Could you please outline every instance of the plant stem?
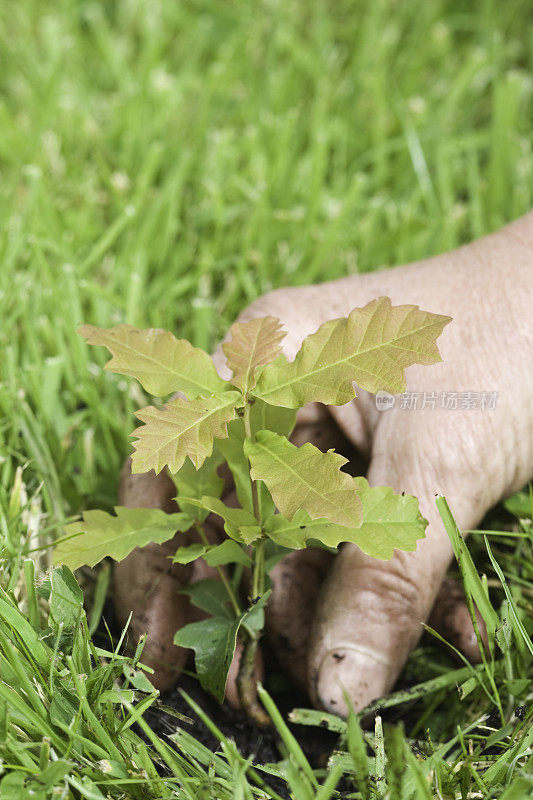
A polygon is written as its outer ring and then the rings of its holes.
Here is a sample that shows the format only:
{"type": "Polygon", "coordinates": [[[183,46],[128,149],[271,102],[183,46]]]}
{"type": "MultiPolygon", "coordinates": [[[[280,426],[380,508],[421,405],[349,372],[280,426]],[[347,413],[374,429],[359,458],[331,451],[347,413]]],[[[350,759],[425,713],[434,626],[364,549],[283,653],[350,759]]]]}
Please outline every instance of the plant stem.
{"type": "Polygon", "coordinates": [[[266,713],[258,701],[255,683],[255,677],[256,657],[259,640],[259,636],[254,636],[248,635],[243,644],[243,649],[240,662],[237,683],[237,688],[240,700],[243,708],[251,719],[261,728],[265,728],[271,725],[270,717],[266,713]]]}
{"type": "Polygon", "coordinates": [[[264,592],[264,551],[265,539],[260,539],[255,546],[255,555],[253,568],[252,589],[252,600],[259,598],[264,592]]]}
{"type": "MultiPolygon", "coordinates": [[[[271,723],[270,718],[258,701],[255,684],[255,671],[257,650],[261,632],[252,634],[248,632],[243,643],[243,652],[241,658],[237,680],[237,689],[243,708],[259,727],[268,727],[271,723]]],[[[251,600],[253,602],[259,598],[264,593],[264,539],[260,539],[254,546],[254,562],[253,566],[251,600]]]]}
{"type": "MultiPolygon", "coordinates": [[[[252,545],[254,552],[254,558],[252,582],[252,599],[256,599],[262,595],[264,591],[264,538],[261,538],[252,545]]],[[[253,514],[259,526],[262,527],[262,524],[257,483],[250,476],[253,507],[253,514]]],[[[251,439],[252,435],[250,414],[251,412],[251,406],[247,399],[246,400],[243,419],[246,437],[251,439]]]]}
{"type": "MultiPolygon", "coordinates": [[[[237,689],[242,706],[248,715],[260,727],[264,728],[271,724],[270,718],[258,701],[256,689],[255,672],[257,651],[261,632],[252,633],[241,629],[243,635],[243,649],[237,679],[237,689]]],[[[264,537],[252,544],[253,557],[251,598],[252,602],[260,597],[264,591],[264,537]]],[[[262,524],[257,483],[250,478],[254,516],[260,527],[262,524]]],[[[252,434],[250,417],[251,405],[246,397],[243,419],[246,438],[251,438],[252,434]]]]}
{"type": "MultiPolygon", "coordinates": [[[[261,525],[261,517],[257,485],[256,481],[251,479],[251,485],[253,509],[253,513],[259,525],[261,525]]],[[[252,436],[250,416],[251,406],[249,402],[246,402],[244,409],[244,416],[243,418],[246,438],[251,438],[252,436]]]]}
{"type": "MultiPolygon", "coordinates": [[[[221,581],[225,588],[234,610],[237,617],[239,617],[242,612],[236,598],[230,583],[222,567],[217,565],[216,569],[221,581]]],[[[196,522],[194,526],[201,539],[203,544],[210,547],[210,543],[206,536],[202,526],[200,523],[196,522]]]]}

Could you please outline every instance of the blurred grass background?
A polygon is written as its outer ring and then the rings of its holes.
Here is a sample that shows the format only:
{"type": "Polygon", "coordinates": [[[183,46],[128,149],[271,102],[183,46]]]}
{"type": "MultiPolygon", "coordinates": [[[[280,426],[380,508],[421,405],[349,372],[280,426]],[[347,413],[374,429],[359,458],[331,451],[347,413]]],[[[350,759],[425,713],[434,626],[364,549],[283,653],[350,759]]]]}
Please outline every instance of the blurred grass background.
{"type": "Polygon", "coordinates": [[[31,492],[43,481],[44,509],[59,519],[83,506],[108,506],[114,503],[118,473],[133,426],[132,410],[145,402],[135,384],[100,371],[107,355],[87,348],[74,331],[82,321],[105,326],[121,322],[166,328],[210,349],[244,305],[272,287],[324,280],[431,255],[487,233],[530,209],[533,187],[531,110],[533,43],[532,10],[528,0],[493,1],[421,0],[261,0],[251,3],[222,0],[115,0],[108,2],[69,0],[25,0],[0,6],[0,485],[0,500],[5,504],[16,466],[27,464],[24,477],[31,492]]]}

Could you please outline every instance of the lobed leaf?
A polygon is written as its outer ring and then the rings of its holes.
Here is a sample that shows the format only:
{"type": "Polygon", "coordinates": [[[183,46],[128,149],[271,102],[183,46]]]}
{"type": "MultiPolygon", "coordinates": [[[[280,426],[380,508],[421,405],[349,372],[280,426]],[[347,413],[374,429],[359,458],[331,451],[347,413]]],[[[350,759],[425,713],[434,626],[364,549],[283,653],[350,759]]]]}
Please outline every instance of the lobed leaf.
{"type": "Polygon", "coordinates": [[[209,355],[202,350],[191,345],[187,340],[177,339],[169,332],[154,328],[142,330],[126,324],[122,324],[108,329],[101,328],[91,325],[82,325],[77,332],[83,336],[89,344],[106,346],[113,356],[105,366],[107,370],[136,378],[150,394],[160,396],[179,391],[190,399],[223,391],[227,385],[219,376],[209,355]]]}
{"type": "Polygon", "coordinates": [[[425,532],[428,522],[420,512],[417,498],[408,494],[396,494],[391,487],[382,486],[370,487],[367,480],[361,476],[354,479],[363,508],[363,522],[360,528],[352,532],[351,538],[341,541],[350,541],[358,545],[362,551],[375,558],[386,560],[392,557],[394,550],[415,551],[418,539],[425,537],[425,532]]]}
{"type": "Polygon", "coordinates": [[[224,392],[210,397],[202,397],[189,401],[179,398],[171,401],[160,409],[150,406],[135,413],[144,424],[133,432],[138,437],[133,444],[135,451],[132,455],[132,473],[141,473],[154,469],[158,474],[166,465],[173,474],[181,468],[188,455],[197,470],[213,450],[213,439],[227,436],[227,423],[235,417],[235,409],[243,401],[239,392],[224,392]]]}
{"type": "Polygon", "coordinates": [[[199,543],[194,543],[192,544],[178,547],[178,548],[173,558],[173,563],[184,564],[188,564],[203,556],[209,550],[209,546],[199,543]]]}
{"type": "Polygon", "coordinates": [[[305,510],[298,510],[290,521],[282,514],[273,514],[266,522],[264,526],[265,532],[272,541],[285,548],[294,549],[302,549],[306,547],[309,540],[314,539],[323,542],[328,535],[330,528],[348,531],[347,527],[342,527],[321,518],[313,520],[305,510]]]}
{"type": "Polygon", "coordinates": [[[191,460],[187,458],[177,473],[171,475],[177,490],[177,500],[180,510],[188,514],[200,523],[204,522],[209,512],[198,505],[187,504],[183,498],[188,497],[199,499],[205,495],[213,496],[219,498],[222,494],[224,487],[224,480],[218,474],[218,469],[223,462],[224,458],[219,448],[215,446],[212,455],[204,461],[200,468],[196,469],[191,460]]]}
{"type": "Polygon", "coordinates": [[[101,510],[92,510],[83,512],[83,520],[68,524],[64,532],[72,537],[60,541],[54,550],[54,564],[63,564],[74,570],[86,564],[92,567],[108,555],[119,562],[137,547],[143,547],[152,542],[160,544],[172,538],[177,531],[186,531],[192,524],[191,518],[183,513],[167,514],[160,509],[142,508],[133,508],[119,506],[115,508],[116,517],[101,510]]]}
{"type": "Polygon", "coordinates": [[[207,564],[212,567],[238,563],[248,567],[252,567],[252,561],[243,548],[237,542],[232,539],[226,539],[221,543],[209,549],[203,557],[207,564]]]}
{"type": "Polygon", "coordinates": [[[398,495],[389,487],[370,487],[365,478],[354,478],[353,480],[362,504],[363,522],[358,528],[329,523],[326,519],[313,519],[304,511],[298,511],[291,521],[280,514],[272,516],[265,524],[265,532],[276,544],[293,549],[300,549],[306,546],[310,540],[317,540],[329,547],[337,548],[342,542],[352,542],[371,557],[386,560],[391,558],[395,549],[410,551],[416,549],[417,540],[424,537],[427,522],[420,513],[417,499],[409,495],[398,495]]]}
{"type": "Polygon", "coordinates": [[[235,541],[231,539],[226,539],[220,544],[211,546],[202,544],[194,544],[187,546],[179,547],[173,559],[173,563],[188,564],[200,557],[204,558],[207,564],[214,567],[229,564],[239,563],[245,566],[251,566],[252,562],[250,558],[239,544],[235,541]]]}
{"type": "MultiPolygon", "coordinates": [[[[242,507],[250,512],[254,511],[253,506],[248,460],[243,451],[245,437],[244,426],[241,419],[228,423],[228,438],[217,441],[217,447],[222,453],[228,464],[234,479],[238,499],[242,507]]],[[[295,423],[296,414],[294,410],[270,405],[257,399],[250,408],[250,420],[251,430],[253,435],[260,430],[267,429],[288,437],[292,431],[295,423]]],[[[259,508],[262,519],[266,519],[274,510],[274,505],[270,494],[263,484],[259,482],[258,487],[259,508]]]]}
{"type": "Polygon", "coordinates": [[[255,480],[262,480],[268,488],[278,509],[291,520],[299,509],[305,510],[312,519],[324,518],[330,522],[357,528],[362,522],[361,504],[352,478],[339,470],[348,461],[344,457],[331,451],[324,453],[309,442],[297,448],[284,437],[269,431],[259,431],[253,440],[248,438],[243,445],[251,466],[251,477],[255,480]]]}
{"type": "Polygon", "coordinates": [[[232,539],[249,545],[261,535],[261,529],[252,513],[243,508],[233,508],[225,505],[219,498],[205,496],[198,500],[194,498],[183,498],[185,503],[200,507],[209,513],[213,513],[223,518],[225,531],[232,539]]]}
{"type": "Polygon", "coordinates": [[[442,360],[435,341],[451,318],[423,311],[414,305],[392,306],[389,297],[380,297],[360,309],[354,309],[348,317],[325,322],[316,332],[305,339],[293,362],[269,364],[262,371],[252,394],[268,403],[293,408],[299,408],[312,401],[335,405],[345,404],[355,396],[354,383],[372,393],[383,390],[394,394],[404,392],[406,387],[405,369],[412,364],[432,364],[442,360]]]}
{"type": "Polygon", "coordinates": [[[268,316],[263,318],[258,318],[242,323],[235,323],[230,327],[231,340],[223,344],[222,348],[227,360],[227,366],[233,373],[231,383],[240,389],[245,395],[255,386],[257,368],[273,361],[279,354],[281,350],[281,341],[287,333],[282,330],[279,319],[268,316]]]}

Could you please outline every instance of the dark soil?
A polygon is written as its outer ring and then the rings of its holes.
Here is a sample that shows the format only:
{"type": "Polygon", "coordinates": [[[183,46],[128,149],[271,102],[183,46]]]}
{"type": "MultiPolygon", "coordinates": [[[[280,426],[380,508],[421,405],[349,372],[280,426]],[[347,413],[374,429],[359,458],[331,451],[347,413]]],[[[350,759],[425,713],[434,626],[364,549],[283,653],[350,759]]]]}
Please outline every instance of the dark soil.
{"type": "MultiPolygon", "coordinates": [[[[182,673],[176,688],[161,696],[161,702],[190,718],[192,723],[180,721],[162,711],[158,713],[150,713],[147,720],[154,731],[160,735],[169,734],[175,730],[177,724],[214,752],[219,746],[219,742],[210,732],[201,720],[197,718],[178,689],[183,689],[202,709],[224,734],[235,742],[241,754],[247,758],[251,756],[255,764],[277,763],[284,755],[283,745],[276,728],[261,729],[243,712],[232,709],[227,703],[221,705],[212,697],[204,692],[196,678],[182,673]]],[[[309,706],[309,700],[285,680],[279,671],[274,657],[263,647],[266,675],[266,687],[272,697],[313,768],[325,767],[329,756],[338,740],[338,735],[322,728],[290,724],[287,720],[287,715],[294,707],[309,706]]],[[[263,780],[282,797],[289,798],[285,781],[261,772],[263,780]]]]}
{"type": "MultiPolygon", "coordinates": [[[[179,719],[161,709],[152,708],[144,716],[154,732],[161,736],[170,736],[179,727],[194,736],[196,740],[213,751],[219,749],[219,742],[196,715],[178,690],[183,689],[202,709],[226,737],[234,741],[239,751],[245,758],[252,757],[254,763],[259,764],[277,763],[285,755],[279,735],[274,727],[262,730],[243,712],[232,709],[227,703],[221,705],[202,689],[196,677],[186,672],[194,670],[194,659],[191,655],[187,671],[181,675],[177,685],[174,689],[161,695],[161,704],[170,708],[190,719],[190,723],[179,719]]],[[[266,674],[265,687],[272,697],[313,768],[325,768],[329,756],[338,741],[338,735],[322,728],[290,724],[287,720],[287,715],[293,708],[310,706],[309,699],[291,684],[283,674],[273,654],[262,641],[262,647],[266,674]]],[[[94,636],[94,642],[109,649],[109,631],[116,643],[120,635],[120,629],[115,617],[112,603],[109,599],[105,605],[101,624],[94,636]]],[[[263,773],[262,778],[282,797],[288,797],[285,782],[263,773]]]]}
{"type": "MultiPolygon", "coordinates": [[[[176,727],[176,723],[189,732],[199,741],[214,751],[218,746],[218,742],[196,716],[179,691],[180,687],[187,692],[226,736],[233,739],[242,755],[246,757],[252,756],[255,763],[277,762],[285,754],[279,749],[280,738],[275,728],[261,729],[243,712],[232,709],[228,704],[220,705],[209,695],[203,691],[196,678],[183,674],[176,688],[161,696],[161,702],[194,720],[192,724],[183,723],[164,713],[150,716],[150,725],[156,733],[167,734],[176,727]]],[[[324,767],[330,754],[338,739],[338,735],[327,730],[287,723],[313,767],[324,767]]],[[[284,717],[295,707],[309,707],[309,700],[281,677],[274,659],[267,651],[264,653],[267,672],[266,686],[284,717]]]]}

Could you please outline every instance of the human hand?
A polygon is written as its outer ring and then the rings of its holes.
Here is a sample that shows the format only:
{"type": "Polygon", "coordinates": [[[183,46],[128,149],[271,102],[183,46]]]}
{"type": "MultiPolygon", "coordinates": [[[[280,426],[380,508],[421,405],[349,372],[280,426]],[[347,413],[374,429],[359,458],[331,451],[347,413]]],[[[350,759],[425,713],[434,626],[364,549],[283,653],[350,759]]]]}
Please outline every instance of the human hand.
{"type": "MultiPolygon", "coordinates": [[[[259,299],[241,315],[240,320],[269,315],[279,317],[289,333],[284,341],[285,354],[292,359],[304,338],[328,319],[340,317],[384,294],[395,304],[417,304],[424,310],[454,317],[438,341],[443,362],[428,367],[412,366],[407,372],[409,397],[418,396],[418,410],[402,408],[398,397],[393,408],[380,413],[373,396],[359,390],[357,399],[342,407],[307,406],[299,415],[293,439],[297,445],[309,440],[323,449],[335,446],[339,452],[368,459],[368,482],[415,494],[430,526],[414,553],[397,552],[389,562],[368,558],[354,545],[346,544],[337,557],[317,548],[293,552],[271,572],[274,592],[268,607],[267,632],[283,663],[299,684],[307,686],[314,703],[341,715],[347,712],[341,689],[345,687],[357,709],[389,690],[421,633],[451,559],[451,547],[435,507],[434,494],[445,494],[461,530],[475,527],[490,506],[525,483],[533,473],[533,379],[527,360],[533,341],[530,313],[532,299],[533,223],[530,215],[491,237],[437,258],[379,273],[354,276],[318,286],[274,291],[259,299]],[[495,408],[461,408],[461,392],[486,393],[487,403],[497,393],[495,408]],[[440,407],[441,397],[449,399],[452,392],[458,393],[458,409],[440,407]]],[[[123,620],[133,608],[133,633],[149,632],[144,660],[156,667],[159,687],[169,686],[184,663],[188,653],[171,644],[176,630],[199,614],[176,589],[210,572],[202,559],[190,566],[169,565],[167,556],[178,546],[173,542],[136,551],[116,567],[115,602],[123,620]]],[[[121,504],[171,509],[175,486],[166,475],[132,475],[124,472],[121,491],[121,504]]],[[[467,615],[458,597],[448,592],[448,631],[472,658],[477,647],[467,615]]],[[[224,371],[221,349],[213,356],[218,369],[224,371]]],[[[235,695],[230,674],[229,696],[235,695]]]]}

